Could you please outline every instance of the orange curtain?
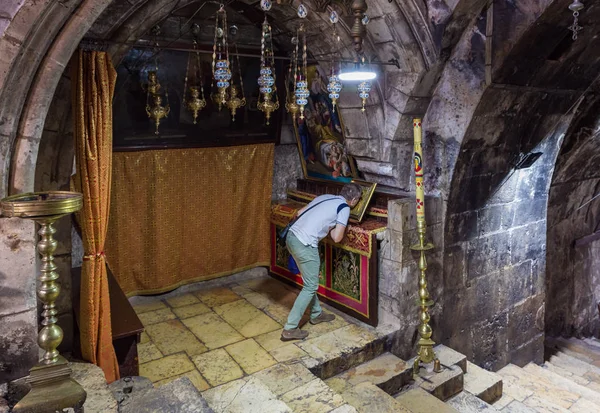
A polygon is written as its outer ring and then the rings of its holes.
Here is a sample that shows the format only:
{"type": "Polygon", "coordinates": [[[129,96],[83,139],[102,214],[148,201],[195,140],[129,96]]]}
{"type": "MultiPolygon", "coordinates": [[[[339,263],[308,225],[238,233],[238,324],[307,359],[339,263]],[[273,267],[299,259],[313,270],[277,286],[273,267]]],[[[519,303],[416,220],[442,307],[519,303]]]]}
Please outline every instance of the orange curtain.
{"type": "Polygon", "coordinates": [[[253,267],[269,265],[270,251],[269,228],[274,148],[273,143],[232,147],[156,150],[133,152],[115,152],[113,161],[112,208],[106,244],[106,252],[109,266],[127,296],[165,292],[184,284],[232,274],[253,267]]]}
{"type": "Polygon", "coordinates": [[[76,155],[76,174],[73,178],[74,189],[83,194],[83,207],[77,216],[82,232],[82,239],[85,252],[82,268],[80,314],[81,349],[84,358],[102,368],[109,383],[119,379],[118,365],[112,341],[110,305],[104,247],[109,217],[111,182],[112,152],[112,102],[116,78],[116,72],[106,52],[86,51],[78,50],[72,63],[74,131],[76,155]]]}

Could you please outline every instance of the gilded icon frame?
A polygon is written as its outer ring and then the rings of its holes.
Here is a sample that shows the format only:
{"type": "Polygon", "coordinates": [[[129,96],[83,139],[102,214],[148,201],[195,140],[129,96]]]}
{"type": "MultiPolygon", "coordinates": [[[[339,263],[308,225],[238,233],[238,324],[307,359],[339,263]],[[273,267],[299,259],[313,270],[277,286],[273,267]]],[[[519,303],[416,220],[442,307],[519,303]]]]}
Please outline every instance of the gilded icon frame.
{"type": "Polygon", "coordinates": [[[376,189],[377,183],[374,183],[356,179],[354,179],[350,182],[357,184],[361,186],[362,192],[361,198],[355,207],[351,209],[349,221],[353,223],[360,223],[365,215],[366,211],[376,189]]]}

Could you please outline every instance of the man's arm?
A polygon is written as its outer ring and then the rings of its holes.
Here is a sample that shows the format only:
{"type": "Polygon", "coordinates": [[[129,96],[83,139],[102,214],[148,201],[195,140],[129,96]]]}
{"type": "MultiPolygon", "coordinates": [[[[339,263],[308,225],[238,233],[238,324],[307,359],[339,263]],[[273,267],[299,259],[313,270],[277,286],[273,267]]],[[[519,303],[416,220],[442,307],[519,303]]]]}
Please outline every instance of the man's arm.
{"type": "Polygon", "coordinates": [[[333,241],[337,243],[339,243],[344,237],[346,226],[339,223],[337,223],[335,227],[330,231],[330,235],[333,241]]]}

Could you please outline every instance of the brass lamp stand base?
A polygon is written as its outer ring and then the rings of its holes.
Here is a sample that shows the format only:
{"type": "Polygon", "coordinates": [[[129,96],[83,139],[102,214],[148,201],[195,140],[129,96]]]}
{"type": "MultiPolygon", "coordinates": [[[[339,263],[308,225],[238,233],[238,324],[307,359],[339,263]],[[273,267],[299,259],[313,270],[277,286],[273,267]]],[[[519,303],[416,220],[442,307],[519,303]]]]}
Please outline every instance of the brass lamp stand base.
{"type": "Polygon", "coordinates": [[[30,375],[27,381],[31,386],[31,390],[13,409],[13,413],[32,413],[61,412],[67,408],[73,408],[76,413],[83,413],[83,405],[86,399],[86,392],[76,381],[71,378],[71,369],[66,359],[59,355],[57,362],[49,365],[44,365],[39,363],[30,370],[30,375]]]}
{"type": "Polygon", "coordinates": [[[437,373],[441,372],[441,365],[439,360],[436,356],[433,347],[436,343],[431,339],[432,333],[432,329],[429,323],[430,319],[429,308],[435,304],[429,297],[427,287],[426,275],[427,264],[425,255],[425,251],[435,248],[432,243],[425,243],[426,224],[424,219],[417,221],[417,231],[419,238],[419,243],[410,247],[412,250],[420,252],[419,265],[420,274],[419,279],[419,297],[416,301],[420,309],[420,323],[418,330],[420,337],[418,344],[418,352],[413,364],[413,376],[417,376],[420,370],[421,364],[428,364],[433,362],[433,371],[437,373]]]}
{"type": "Polygon", "coordinates": [[[57,243],[53,236],[56,231],[53,226],[56,220],[79,210],[83,206],[82,195],[78,193],[61,191],[19,194],[5,198],[0,201],[3,216],[30,219],[40,224],[40,240],[37,245],[37,250],[42,255],[37,295],[43,304],[42,327],[38,334],[38,344],[44,352],[42,360],[31,369],[27,381],[31,386],[31,390],[12,410],[17,413],[50,413],[61,412],[66,408],[71,408],[76,412],[83,412],[83,405],[86,399],[86,392],[71,376],[72,371],[66,359],[60,355],[57,349],[63,338],[63,331],[57,323],[55,303],[60,294],[59,276],[53,254],[57,247],[57,243]]]}

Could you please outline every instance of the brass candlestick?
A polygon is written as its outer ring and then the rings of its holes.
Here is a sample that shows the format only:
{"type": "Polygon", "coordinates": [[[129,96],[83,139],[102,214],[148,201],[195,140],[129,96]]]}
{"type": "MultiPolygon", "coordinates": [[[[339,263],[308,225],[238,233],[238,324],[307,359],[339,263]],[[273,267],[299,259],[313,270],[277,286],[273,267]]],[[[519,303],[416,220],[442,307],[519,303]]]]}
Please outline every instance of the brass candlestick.
{"type": "Polygon", "coordinates": [[[27,381],[31,386],[31,390],[14,408],[13,412],[22,413],[36,413],[62,411],[67,408],[72,408],[77,412],[81,412],[87,395],[83,388],[71,377],[71,369],[66,359],[60,355],[57,349],[63,338],[63,331],[57,324],[55,303],[60,294],[59,275],[56,271],[53,254],[57,247],[57,243],[53,236],[56,231],[53,225],[58,219],[81,209],[83,203],[81,194],[73,192],[59,191],[20,194],[8,197],[0,201],[3,216],[30,219],[40,224],[41,228],[38,232],[41,238],[36,246],[42,258],[37,296],[44,305],[42,315],[42,327],[38,334],[38,344],[44,351],[43,357],[31,370],[27,381]]]}
{"type": "Polygon", "coordinates": [[[431,340],[432,330],[429,324],[430,319],[429,308],[435,303],[430,299],[427,287],[426,275],[427,264],[424,252],[433,248],[433,243],[425,243],[426,229],[424,183],[424,172],[422,142],[422,123],[420,118],[413,118],[414,144],[414,164],[416,191],[416,209],[417,231],[419,239],[419,243],[410,247],[412,250],[420,251],[419,266],[420,273],[419,280],[419,297],[416,304],[420,307],[420,324],[418,328],[420,338],[418,344],[418,353],[413,366],[413,375],[418,375],[421,361],[426,364],[434,361],[434,372],[441,372],[440,363],[433,350],[435,342],[431,340]]]}
{"type": "Polygon", "coordinates": [[[238,88],[235,84],[231,84],[229,95],[229,99],[226,103],[226,106],[230,109],[232,116],[232,121],[235,121],[235,116],[237,109],[242,107],[246,105],[246,101],[245,97],[239,98],[238,95],[238,88]]]}

